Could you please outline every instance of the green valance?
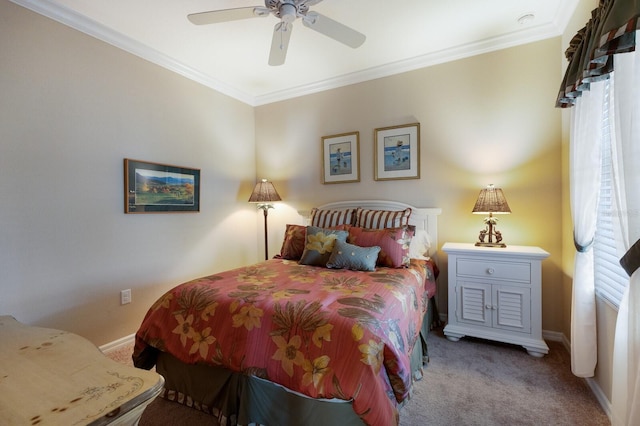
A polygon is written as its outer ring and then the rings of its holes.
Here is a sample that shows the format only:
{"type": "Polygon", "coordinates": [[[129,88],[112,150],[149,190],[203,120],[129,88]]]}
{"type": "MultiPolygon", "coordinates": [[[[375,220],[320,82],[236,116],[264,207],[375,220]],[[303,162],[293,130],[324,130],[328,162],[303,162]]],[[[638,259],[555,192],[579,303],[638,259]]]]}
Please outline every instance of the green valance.
{"type": "Polygon", "coordinates": [[[592,16],[588,23],[574,36],[565,52],[569,63],[557,97],[556,107],[572,107],[583,91],[588,90],[592,82],[608,78],[614,67],[613,56],[618,53],[630,52],[635,50],[636,38],[636,30],[638,29],[640,12],[640,0],[600,0],[599,6],[592,11],[592,16]]]}

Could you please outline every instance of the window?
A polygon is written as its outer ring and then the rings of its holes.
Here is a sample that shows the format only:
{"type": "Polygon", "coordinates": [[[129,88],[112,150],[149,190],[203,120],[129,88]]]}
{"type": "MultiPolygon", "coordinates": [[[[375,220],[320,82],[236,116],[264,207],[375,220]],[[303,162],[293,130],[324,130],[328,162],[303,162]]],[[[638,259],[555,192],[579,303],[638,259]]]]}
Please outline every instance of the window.
{"type": "Polygon", "coordinates": [[[613,218],[613,210],[615,206],[613,198],[613,167],[611,153],[611,141],[609,109],[609,91],[607,86],[605,90],[602,125],[601,166],[601,182],[599,194],[598,213],[594,243],[594,266],[596,294],[618,309],[624,291],[629,282],[629,277],[619,263],[619,255],[616,246],[613,218]]]}

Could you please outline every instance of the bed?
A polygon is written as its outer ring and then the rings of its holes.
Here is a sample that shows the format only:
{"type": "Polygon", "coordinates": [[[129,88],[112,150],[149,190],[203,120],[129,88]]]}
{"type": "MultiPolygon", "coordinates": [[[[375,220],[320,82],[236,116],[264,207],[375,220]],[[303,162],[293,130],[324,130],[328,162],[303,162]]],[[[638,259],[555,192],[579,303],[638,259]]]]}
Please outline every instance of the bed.
{"type": "Polygon", "coordinates": [[[437,246],[437,208],[418,208],[399,202],[362,200],[326,204],[302,213],[304,225],[288,224],[280,253],[272,259],[204,277],[176,286],[158,299],[149,310],[136,334],[133,361],[138,368],[154,368],[166,379],[162,397],[214,415],[221,425],[328,425],[398,425],[399,409],[410,399],[413,382],[422,378],[422,369],[428,359],[426,336],[432,323],[436,320],[434,298],[438,271],[434,257],[437,246]]]}

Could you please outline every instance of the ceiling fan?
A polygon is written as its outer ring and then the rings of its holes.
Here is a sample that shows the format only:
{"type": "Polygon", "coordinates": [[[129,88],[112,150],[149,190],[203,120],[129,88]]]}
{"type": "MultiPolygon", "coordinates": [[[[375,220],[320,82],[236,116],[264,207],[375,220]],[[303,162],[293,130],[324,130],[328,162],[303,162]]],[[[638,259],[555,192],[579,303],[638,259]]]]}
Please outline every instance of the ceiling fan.
{"type": "Polygon", "coordinates": [[[272,14],[281,20],[274,27],[268,64],[272,66],[277,66],[284,64],[293,26],[292,22],[299,17],[305,26],[355,49],[364,43],[366,36],[359,32],[321,14],[309,10],[310,6],[320,3],[323,0],[265,0],[265,6],[245,7],[220,10],[189,14],[188,18],[193,24],[200,25],[219,23],[256,17],[265,17],[272,14]]]}

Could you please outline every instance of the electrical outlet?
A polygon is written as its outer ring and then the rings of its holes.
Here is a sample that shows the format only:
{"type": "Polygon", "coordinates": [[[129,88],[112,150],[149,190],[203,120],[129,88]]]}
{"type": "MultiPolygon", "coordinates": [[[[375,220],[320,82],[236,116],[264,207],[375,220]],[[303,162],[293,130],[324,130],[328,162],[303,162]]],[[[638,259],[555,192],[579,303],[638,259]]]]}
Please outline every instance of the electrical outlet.
{"type": "Polygon", "coordinates": [[[121,291],[121,305],[127,304],[131,303],[132,300],[131,289],[126,289],[121,291]]]}

